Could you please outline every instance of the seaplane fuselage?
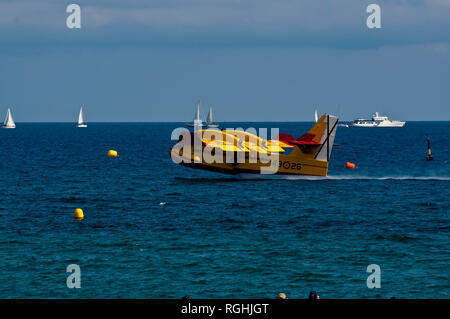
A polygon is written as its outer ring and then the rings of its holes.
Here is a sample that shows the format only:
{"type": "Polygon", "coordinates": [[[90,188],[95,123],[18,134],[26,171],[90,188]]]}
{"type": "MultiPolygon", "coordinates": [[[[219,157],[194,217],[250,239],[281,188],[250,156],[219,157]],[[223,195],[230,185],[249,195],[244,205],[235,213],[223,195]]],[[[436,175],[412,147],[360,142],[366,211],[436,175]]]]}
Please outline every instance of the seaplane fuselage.
{"type": "Polygon", "coordinates": [[[228,174],[278,174],[295,175],[326,176],[338,121],[337,117],[325,114],[317,122],[310,131],[296,140],[291,135],[279,134],[274,140],[268,140],[242,130],[228,130],[200,129],[193,132],[185,131],[180,134],[178,142],[170,151],[171,158],[176,163],[184,166],[228,174]]]}

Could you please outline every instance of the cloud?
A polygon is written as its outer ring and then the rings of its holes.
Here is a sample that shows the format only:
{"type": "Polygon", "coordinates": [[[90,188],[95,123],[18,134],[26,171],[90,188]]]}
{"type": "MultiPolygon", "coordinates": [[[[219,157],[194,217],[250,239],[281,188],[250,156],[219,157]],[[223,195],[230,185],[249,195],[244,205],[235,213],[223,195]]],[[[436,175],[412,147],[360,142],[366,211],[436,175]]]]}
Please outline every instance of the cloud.
{"type": "Polygon", "coordinates": [[[16,0],[0,2],[0,41],[27,42],[32,38],[36,42],[47,43],[69,41],[87,45],[107,43],[112,46],[141,45],[151,45],[166,46],[170,45],[225,46],[322,46],[356,48],[377,47],[385,45],[422,44],[441,42],[450,42],[450,0],[386,0],[378,1],[332,0],[321,1],[313,0],[131,0],[124,1],[114,0],[73,0],[82,7],[82,30],[67,30],[65,23],[66,16],[65,7],[68,3],[46,0],[16,0]],[[370,30],[365,26],[367,15],[366,10],[367,4],[376,2],[382,7],[382,30],[370,30]]]}

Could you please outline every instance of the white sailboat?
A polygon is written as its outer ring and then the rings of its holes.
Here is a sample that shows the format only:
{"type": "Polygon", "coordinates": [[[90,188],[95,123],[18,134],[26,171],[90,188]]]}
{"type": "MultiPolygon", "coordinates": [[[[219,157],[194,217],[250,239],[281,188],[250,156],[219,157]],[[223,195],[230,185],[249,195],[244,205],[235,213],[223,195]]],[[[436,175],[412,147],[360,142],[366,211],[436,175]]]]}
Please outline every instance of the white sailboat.
{"type": "Polygon", "coordinates": [[[315,122],[319,121],[318,120],[318,117],[317,108],[315,111],[315,122]]]}
{"type": "Polygon", "coordinates": [[[87,126],[87,124],[85,119],[84,116],[82,107],[81,106],[79,114],[77,127],[82,128],[88,127],[87,126]]]}
{"type": "Polygon", "coordinates": [[[207,127],[212,128],[216,128],[220,125],[218,124],[213,122],[213,116],[212,107],[210,107],[209,112],[207,117],[206,122],[207,127]]]}
{"type": "Polygon", "coordinates": [[[12,115],[10,108],[8,108],[6,117],[4,123],[1,127],[4,128],[9,128],[11,129],[16,127],[12,115]]]}
{"type": "Polygon", "coordinates": [[[194,119],[193,123],[187,123],[187,126],[192,127],[194,127],[196,129],[201,128],[203,125],[203,123],[200,116],[200,102],[198,102],[197,111],[195,116],[194,119]]]}

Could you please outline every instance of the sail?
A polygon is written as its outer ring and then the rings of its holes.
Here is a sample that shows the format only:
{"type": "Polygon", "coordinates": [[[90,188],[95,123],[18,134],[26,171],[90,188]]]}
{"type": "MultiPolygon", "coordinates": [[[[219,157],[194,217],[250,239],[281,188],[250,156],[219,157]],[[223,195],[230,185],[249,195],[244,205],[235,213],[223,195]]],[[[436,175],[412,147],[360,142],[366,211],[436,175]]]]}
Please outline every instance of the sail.
{"type": "Polygon", "coordinates": [[[194,118],[194,122],[197,121],[197,122],[201,122],[200,115],[200,103],[199,101],[196,114],[194,118]]]}
{"type": "Polygon", "coordinates": [[[210,107],[207,118],[207,124],[212,124],[213,122],[212,107],[210,107]]]}
{"type": "Polygon", "coordinates": [[[200,102],[199,100],[196,113],[194,119],[193,123],[189,123],[186,125],[193,127],[194,127],[194,131],[200,130],[203,125],[203,123],[200,116],[200,102]]]}
{"type": "Polygon", "coordinates": [[[315,111],[315,122],[319,121],[318,120],[318,117],[317,108],[315,111]]]}
{"type": "Polygon", "coordinates": [[[15,128],[15,122],[14,122],[10,108],[8,108],[6,117],[4,123],[3,127],[10,128],[15,128]]]}
{"type": "Polygon", "coordinates": [[[79,125],[84,125],[86,124],[86,120],[85,122],[82,106],[80,109],[78,120],[78,125],[81,126],[79,125]]]}
{"type": "Polygon", "coordinates": [[[6,116],[4,121],[3,126],[7,126],[8,120],[9,122],[10,113],[10,109],[8,108],[6,116]]]}

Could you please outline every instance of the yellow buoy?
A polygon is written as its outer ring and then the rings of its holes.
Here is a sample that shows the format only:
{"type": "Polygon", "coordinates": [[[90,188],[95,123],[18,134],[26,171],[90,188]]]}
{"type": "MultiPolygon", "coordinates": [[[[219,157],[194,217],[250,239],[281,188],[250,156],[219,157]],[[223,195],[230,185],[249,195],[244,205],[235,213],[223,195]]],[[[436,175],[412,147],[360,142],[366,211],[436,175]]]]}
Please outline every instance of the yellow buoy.
{"type": "Polygon", "coordinates": [[[80,208],[76,208],[74,212],[74,215],[75,219],[80,220],[84,219],[84,214],[82,209],[80,208]]]}
{"type": "Polygon", "coordinates": [[[108,152],[108,156],[111,157],[118,157],[118,155],[117,151],[113,150],[109,150],[108,152]]]}

